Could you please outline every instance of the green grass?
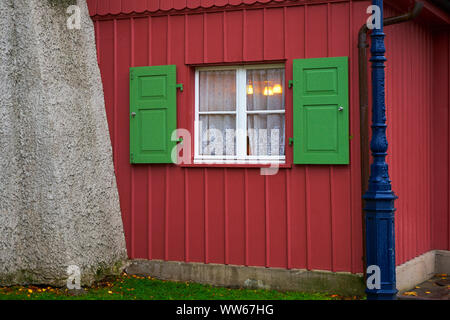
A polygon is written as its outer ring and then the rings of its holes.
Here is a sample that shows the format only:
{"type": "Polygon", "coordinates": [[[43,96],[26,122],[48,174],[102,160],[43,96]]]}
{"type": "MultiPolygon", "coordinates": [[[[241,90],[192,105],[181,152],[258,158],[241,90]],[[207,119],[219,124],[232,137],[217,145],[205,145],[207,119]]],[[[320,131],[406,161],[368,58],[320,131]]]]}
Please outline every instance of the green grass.
{"type": "Polygon", "coordinates": [[[93,285],[92,287],[84,288],[85,294],[79,295],[71,295],[66,288],[40,287],[35,286],[23,287],[0,287],[0,300],[218,300],[222,299],[231,300],[330,300],[343,298],[336,295],[326,294],[316,294],[296,292],[282,292],[270,290],[230,289],[226,288],[187,282],[164,281],[148,277],[131,276],[124,274],[117,277],[106,279],[93,285]]]}

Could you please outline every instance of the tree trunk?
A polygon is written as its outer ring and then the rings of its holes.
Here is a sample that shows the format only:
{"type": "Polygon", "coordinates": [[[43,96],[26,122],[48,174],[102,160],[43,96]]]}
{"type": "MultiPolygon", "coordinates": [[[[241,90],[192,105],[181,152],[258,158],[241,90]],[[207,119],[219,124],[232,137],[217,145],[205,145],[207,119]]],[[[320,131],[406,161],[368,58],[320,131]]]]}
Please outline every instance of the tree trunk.
{"type": "Polygon", "coordinates": [[[68,266],[74,265],[80,267],[82,284],[89,284],[99,277],[120,271],[126,258],[126,250],[104,101],[102,84],[97,61],[93,23],[90,19],[85,0],[0,0],[0,99],[0,285],[27,284],[41,284],[66,285],[68,266]],[[73,3],[81,9],[81,29],[68,29],[67,20],[71,15],[65,11],[73,3]]]}

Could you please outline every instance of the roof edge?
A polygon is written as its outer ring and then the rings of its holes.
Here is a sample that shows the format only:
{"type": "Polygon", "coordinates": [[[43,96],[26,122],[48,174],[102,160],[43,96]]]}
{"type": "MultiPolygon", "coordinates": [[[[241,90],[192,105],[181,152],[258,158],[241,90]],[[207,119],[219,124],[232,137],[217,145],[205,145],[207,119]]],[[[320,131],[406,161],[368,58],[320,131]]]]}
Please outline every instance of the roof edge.
{"type": "MultiPolygon", "coordinates": [[[[415,20],[424,22],[429,25],[433,27],[450,27],[450,13],[449,13],[437,6],[431,1],[427,0],[417,0],[424,3],[422,11],[415,20]]],[[[400,11],[405,12],[409,12],[414,6],[415,0],[385,0],[385,3],[394,8],[400,11]]]]}

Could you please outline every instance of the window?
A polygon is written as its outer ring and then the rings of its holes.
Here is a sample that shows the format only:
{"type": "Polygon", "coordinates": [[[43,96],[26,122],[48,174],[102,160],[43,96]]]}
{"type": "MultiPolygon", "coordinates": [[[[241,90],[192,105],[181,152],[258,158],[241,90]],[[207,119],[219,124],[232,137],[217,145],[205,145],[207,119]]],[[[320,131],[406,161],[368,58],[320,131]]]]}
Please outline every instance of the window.
{"type": "Polygon", "coordinates": [[[267,163],[285,163],[285,70],[283,65],[259,65],[257,66],[227,67],[216,67],[200,68],[196,69],[195,120],[195,163],[246,163],[250,164],[267,163]]]}

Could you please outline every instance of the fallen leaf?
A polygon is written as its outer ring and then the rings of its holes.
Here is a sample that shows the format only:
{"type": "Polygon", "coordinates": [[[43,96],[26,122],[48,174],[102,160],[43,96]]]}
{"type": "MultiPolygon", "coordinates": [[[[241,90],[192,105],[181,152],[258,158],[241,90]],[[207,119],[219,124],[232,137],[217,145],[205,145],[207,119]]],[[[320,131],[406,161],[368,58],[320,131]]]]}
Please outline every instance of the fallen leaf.
{"type": "Polygon", "coordinates": [[[413,291],[409,291],[411,292],[407,292],[403,293],[403,295],[408,296],[417,296],[417,293],[413,291]]]}
{"type": "Polygon", "coordinates": [[[427,294],[431,294],[431,292],[429,291],[424,292],[427,294]]]}

